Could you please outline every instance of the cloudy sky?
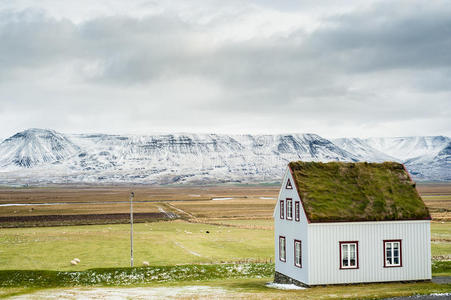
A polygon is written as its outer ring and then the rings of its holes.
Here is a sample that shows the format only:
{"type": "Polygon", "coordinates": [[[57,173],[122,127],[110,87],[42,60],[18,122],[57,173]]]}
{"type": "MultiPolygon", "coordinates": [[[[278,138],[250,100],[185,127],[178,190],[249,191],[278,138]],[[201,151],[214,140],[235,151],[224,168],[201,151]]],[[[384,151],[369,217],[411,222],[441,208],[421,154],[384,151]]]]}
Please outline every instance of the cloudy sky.
{"type": "Polygon", "coordinates": [[[67,133],[95,132],[149,134],[160,132],[271,133],[316,133],[324,137],[361,136],[451,135],[451,1],[336,1],[276,1],[194,0],[118,1],[0,0],[0,138],[5,138],[21,130],[32,127],[53,129],[67,133]]]}

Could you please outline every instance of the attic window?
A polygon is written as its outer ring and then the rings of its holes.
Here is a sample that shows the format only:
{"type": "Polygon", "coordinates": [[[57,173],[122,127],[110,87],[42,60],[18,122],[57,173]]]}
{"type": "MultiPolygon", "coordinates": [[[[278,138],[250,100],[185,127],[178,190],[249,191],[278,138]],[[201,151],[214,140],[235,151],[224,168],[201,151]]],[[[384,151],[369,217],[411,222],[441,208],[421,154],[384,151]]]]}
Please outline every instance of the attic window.
{"type": "Polygon", "coordinates": [[[300,205],[299,201],[295,201],[295,221],[300,221],[300,205]]]}
{"type": "Polygon", "coordinates": [[[358,269],[359,264],[358,263],[358,241],[348,241],[344,242],[339,242],[340,252],[340,269],[358,269]]]}
{"type": "Polygon", "coordinates": [[[284,236],[279,236],[279,257],[280,261],[286,262],[286,240],[284,236]]]}
{"type": "Polygon", "coordinates": [[[292,185],[290,179],[287,180],[286,189],[292,189],[292,185]]]}
{"type": "Polygon", "coordinates": [[[293,209],[292,200],[291,198],[287,198],[286,201],[286,211],[287,209],[286,215],[286,219],[288,220],[292,220],[293,218],[293,209]]]}
{"type": "Polygon", "coordinates": [[[384,240],[384,267],[402,267],[402,259],[401,244],[401,240],[384,240]]]}
{"type": "Polygon", "coordinates": [[[285,210],[284,205],[284,200],[280,200],[280,208],[279,206],[280,214],[280,219],[284,219],[284,208],[285,210]]]}

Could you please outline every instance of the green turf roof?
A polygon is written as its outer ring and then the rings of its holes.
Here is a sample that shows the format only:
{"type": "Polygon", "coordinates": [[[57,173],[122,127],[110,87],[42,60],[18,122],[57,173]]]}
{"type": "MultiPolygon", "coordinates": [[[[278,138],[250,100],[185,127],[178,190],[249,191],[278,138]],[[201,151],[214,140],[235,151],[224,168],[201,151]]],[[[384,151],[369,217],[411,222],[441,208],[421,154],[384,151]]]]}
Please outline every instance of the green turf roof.
{"type": "Polygon", "coordinates": [[[395,162],[373,163],[360,162],[356,163],[331,162],[327,163],[298,161],[289,163],[297,188],[307,215],[310,222],[380,221],[399,220],[416,220],[430,219],[430,214],[415,187],[403,165],[395,162]]]}

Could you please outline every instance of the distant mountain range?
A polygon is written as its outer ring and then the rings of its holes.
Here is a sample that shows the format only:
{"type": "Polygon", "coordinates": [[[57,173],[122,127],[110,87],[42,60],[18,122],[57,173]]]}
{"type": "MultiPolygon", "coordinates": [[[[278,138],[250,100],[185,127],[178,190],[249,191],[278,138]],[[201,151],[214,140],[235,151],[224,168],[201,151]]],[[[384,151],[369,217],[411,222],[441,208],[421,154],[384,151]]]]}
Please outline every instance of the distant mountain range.
{"type": "Polygon", "coordinates": [[[317,161],[369,161],[373,162],[396,161],[404,163],[415,180],[451,181],[450,163],[451,138],[443,136],[430,136],[374,138],[363,139],[355,138],[343,138],[328,140],[314,134],[256,135],[176,134],[140,136],[135,135],[77,134],[66,135],[53,130],[29,129],[11,136],[0,143],[0,184],[100,183],[184,184],[218,183],[250,183],[279,181],[288,162],[294,160],[317,161]]]}

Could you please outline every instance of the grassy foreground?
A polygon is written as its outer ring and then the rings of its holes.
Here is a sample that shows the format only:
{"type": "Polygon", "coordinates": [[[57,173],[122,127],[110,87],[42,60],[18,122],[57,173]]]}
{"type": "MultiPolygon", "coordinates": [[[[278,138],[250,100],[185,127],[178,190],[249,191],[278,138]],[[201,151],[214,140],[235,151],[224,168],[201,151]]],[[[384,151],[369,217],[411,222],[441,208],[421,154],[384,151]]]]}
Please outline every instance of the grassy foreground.
{"type": "MultiPolygon", "coordinates": [[[[314,287],[306,290],[286,291],[267,288],[266,283],[272,281],[274,272],[274,264],[253,263],[249,264],[189,265],[171,266],[159,266],[132,268],[93,269],[82,271],[44,271],[22,270],[8,270],[0,271],[0,298],[23,294],[27,294],[44,289],[60,289],[78,287],[168,287],[191,285],[210,286],[227,290],[227,294],[217,296],[239,298],[250,298],[255,299],[263,297],[267,299],[299,298],[306,299],[370,299],[412,295],[417,294],[443,293],[451,291],[451,284],[439,285],[430,282],[412,283],[361,284],[355,285],[324,286],[314,287]]],[[[451,268],[451,262],[442,262],[433,266],[433,272],[448,272],[451,268]]]]}
{"type": "Polygon", "coordinates": [[[92,269],[81,271],[57,271],[35,270],[8,270],[0,271],[0,287],[47,287],[80,286],[91,286],[95,285],[110,286],[119,286],[140,285],[152,283],[187,281],[200,281],[230,278],[257,278],[274,276],[274,265],[261,263],[246,264],[195,265],[161,266],[130,268],[92,269]]]}
{"type": "MultiPolygon", "coordinates": [[[[216,299],[228,299],[233,298],[250,299],[373,299],[420,294],[445,293],[451,291],[451,284],[440,285],[429,282],[408,283],[360,284],[354,285],[320,286],[302,290],[277,290],[266,287],[266,283],[273,281],[274,264],[222,264],[220,265],[199,265],[163,266],[132,268],[93,269],[82,271],[16,271],[12,270],[0,271],[0,298],[32,293],[44,289],[46,294],[50,294],[68,289],[73,293],[75,287],[83,289],[106,287],[122,288],[145,287],[169,288],[184,286],[209,286],[224,291],[216,295],[208,295],[216,299]]],[[[450,263],[449,265],[440,268],[450,268],[450,263]]]]}
{"type": "MultiPolygon", "coordinates": [[[[266,283],[272,280],[272,278],[242,278],[238,279],[225,279],[205,281],[200,284],[203,286],[226,290],[224,294],[212,295],[209,298],[218,299],[324,299],[375,299],[423,294],[446,293],[450,291],[451,285],[441,285],[430,283],[399,283],[369,284],[334,286],[320,286],[302,290],[277,290],[266,287],[266,283]]],[[[0,298],[4,298],[24,294],[31,297],[33,292],[40,292],[40,288],[21,287],[23,288],[0,288],[0,298]]],[[[199,282],[190,282],[157,284],[142,286],[133,286],[143,288],[170,288],[188,286],[200,286],[199,282]]],[[[66,288],[53,288],[44,290],[46,294],[67,290],[66,288]]],[[[185,297],[182,296],[181,299],[203,299],[207,298],[200,296],[196,298],[191,296],[185,297]]],[[[84,291],[92,288],[80,288],[84,291]]]]}
{"type": "MultiPolygon", "coordinates": [[[[219,279],[244,278],[272,278],[274,274],[274,264],[270,263],[245,263],[242,264],[188,265],[162,266],[155,266],[132,268],[110,268],[92,269],[81,271],[59,271],[37,270],[0,270],[0,287],[47,287],[80,286],[91,286],[95,285],[110,286],[118,286],[141,285],[156,283],[172,282],[195,281],[205,281],[219,279]]],[[[451,269],[451,261],[444,261],[442,262],[435,262],[432,267],[433,275],[450,275],[451,269]]]]}

